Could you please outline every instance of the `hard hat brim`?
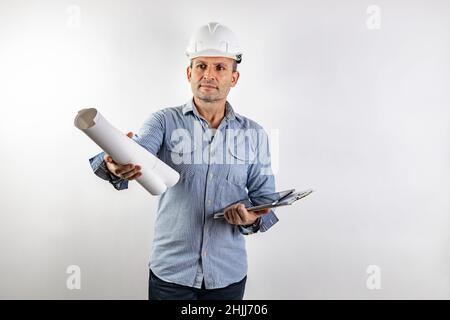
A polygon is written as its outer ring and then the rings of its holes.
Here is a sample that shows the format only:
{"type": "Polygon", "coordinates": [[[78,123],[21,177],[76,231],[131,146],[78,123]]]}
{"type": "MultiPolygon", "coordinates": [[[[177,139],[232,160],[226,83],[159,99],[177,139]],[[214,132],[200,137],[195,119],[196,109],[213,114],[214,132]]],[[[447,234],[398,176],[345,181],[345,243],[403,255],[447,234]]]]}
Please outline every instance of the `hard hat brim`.
{"type": "Polygon", "coordinates": [[[207,49],[209,50],[204,50],[193,53],[186,52],[186,56],[187,55],[189,59],[192,59],[200,57],[225,57],[233,59],[237,61],[240,61],[239,57],[243,56],[242,55],[241,53],[235,53],[235,54],[227,52],[219,51],[221,50],[207,49]]]}

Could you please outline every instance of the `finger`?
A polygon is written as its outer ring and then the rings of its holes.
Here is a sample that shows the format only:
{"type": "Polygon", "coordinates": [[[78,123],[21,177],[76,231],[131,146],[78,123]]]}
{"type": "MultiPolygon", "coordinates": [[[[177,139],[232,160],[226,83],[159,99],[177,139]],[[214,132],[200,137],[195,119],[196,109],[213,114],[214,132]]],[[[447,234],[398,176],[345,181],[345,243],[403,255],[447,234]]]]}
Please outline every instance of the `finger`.
{"type": "Polygon", "coordinates": [[[265,215],[269,213],[270,212],[255,212],[255,214],[254,212],[255,216],[259,218],[260,217],[265,215]]]}
{"type": "Polygon", "coordinates": [[[234,224],[239,225],[245,224],[244,222],[248,219],[247,212],[245,208],[246,207],[238,207],[235,212],[234,219],[234,224]]]}
{"type": "Polygon", "coordinates": [[[241,216],[237,211],[235,216],[234,223],[234,224],[239,225],[243,225],[246,220],[246,219],[241,216]]]}
{"type": "Polygon", "coordinates": [[[236,216],[235,210],[237,209],[232,208],[234,209],[231,209],[228,213],[228,222],[231,224],[235,224],[235,214],[236,216]]]}
{"type": "Polygon", "coordinates": [[[140,172],[140,169],[139,169],[135,167],[134,169],[124,174],[122,174],[122,176],[124,179],[128,179],[140,172]]]}
{"type": "Polygon", "coordinates": [[[108,162],[109,163],[115,163],[110,155],[106,154],[104,156],[104,161],[108,162]]]}
{"type": "Polygon", "coordinates": [[[236,224],[236,217],[237,213],[236,212],[239,205],[239,203],[231,206],[227,209],[226,209],[225,213],[225,217],[226,217],[228,223],[232,224],[236,224]]]}
{"type": "Polygon", "coordinates": [[[116,169],[116,174],[120,175],[124,175],[128,173],[134,169],[134,165],[133,164],[129,164],[127,165],[118,165],[118,169],[116,169]]]}
{"type": "Polygon", "coordinates": [[[134,134],[132,133],[134,132],[128,132],[127,135],[129,138],[132,138],[134,134]]]}
{"type": "Polygon", "coordinates": [[[234,210],[230,212],[229,216],[230,218],[231,224],[235,225],[236,223],[237,218],[236,220],[236,218],[237,214],[235,208],[234,210]]]}
{"type": "Polygon", "coordinates": [[[227,222],[231,224],[230,216],[229,215],[230,211],[228,209],[224,214],[224,218],[225,218],[227,222]]]}
{"type": "Polygon", "coordinates": [[[248,212],[243,204],[241,204],[237,206],[236,211],[236,221],[239,223],[246,221],[246,220],[248,213],[248,212]]]}
{"type": "Polygon", "coordinates": [[[138,172],[132,176],[127,179],[130,180],[130,181],[138,178],[141,176],[142,176],[142,172],[138,171],[140,172],[138,172]]]}
{"type": "Polygon", "coordinates": [[[230,224],[234,224],[235,214],[236,209],[237,205],[233,205],[228,211],[227,209],[227,215],[228,219],[227,219],[230,224]]]}
{"type": "Polygon", "coordinates": [[[251,211],[259,216],[266,214],[270,212],[270,209],[268,208],[263,209],[254,211],[251,211]]]}

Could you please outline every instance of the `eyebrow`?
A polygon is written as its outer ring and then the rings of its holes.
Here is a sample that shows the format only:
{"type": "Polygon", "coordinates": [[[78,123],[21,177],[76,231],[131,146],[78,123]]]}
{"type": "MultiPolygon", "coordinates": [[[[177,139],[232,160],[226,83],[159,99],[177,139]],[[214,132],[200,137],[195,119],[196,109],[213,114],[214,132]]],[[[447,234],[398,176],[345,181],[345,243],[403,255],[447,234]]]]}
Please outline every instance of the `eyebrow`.
{"type": "MultiPolygon", "coordinates": [[[[220,62],[216,63],[213,63],[213,65],[223,65],[227,66],[226,62],[220,62]]],[[[203,63],[203,64],[207,64],[206,62],[201,60],[198,60],[194,63],[196,64],[203,63]]]]}

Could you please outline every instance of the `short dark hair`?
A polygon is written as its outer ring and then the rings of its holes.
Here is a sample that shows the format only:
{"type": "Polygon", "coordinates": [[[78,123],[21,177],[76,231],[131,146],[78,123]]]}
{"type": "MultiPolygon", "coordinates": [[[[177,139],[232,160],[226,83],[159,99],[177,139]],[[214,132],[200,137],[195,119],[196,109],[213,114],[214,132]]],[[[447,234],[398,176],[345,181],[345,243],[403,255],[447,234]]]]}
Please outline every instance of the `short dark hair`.
{"type": "MultiPolygon", "coordinates": [[[[237,71],[237,66],[238,62],[237,61],[233,59],[233,72],[237,71]]],[[[193,60],[190,60],[190,66],[192,69],[193,65],[193,60]]]]}

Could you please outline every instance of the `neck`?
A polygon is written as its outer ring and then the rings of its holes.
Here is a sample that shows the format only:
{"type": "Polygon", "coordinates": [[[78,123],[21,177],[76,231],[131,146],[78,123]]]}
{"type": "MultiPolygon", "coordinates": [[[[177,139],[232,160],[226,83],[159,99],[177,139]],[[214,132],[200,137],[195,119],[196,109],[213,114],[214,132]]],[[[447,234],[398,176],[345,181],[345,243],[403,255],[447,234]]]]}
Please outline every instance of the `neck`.
{"type": "Polygon", "coordinates": [[[203,100],[198,99],[194,96],[194,102],[198,112],[204,119],[208,121],[208,122],[212,128],[218,128],[218,127],[225,116],[226,109],[225,104],[226,106],[226,100],[223,100],[211,102],[206,102],[203,100]]]}

